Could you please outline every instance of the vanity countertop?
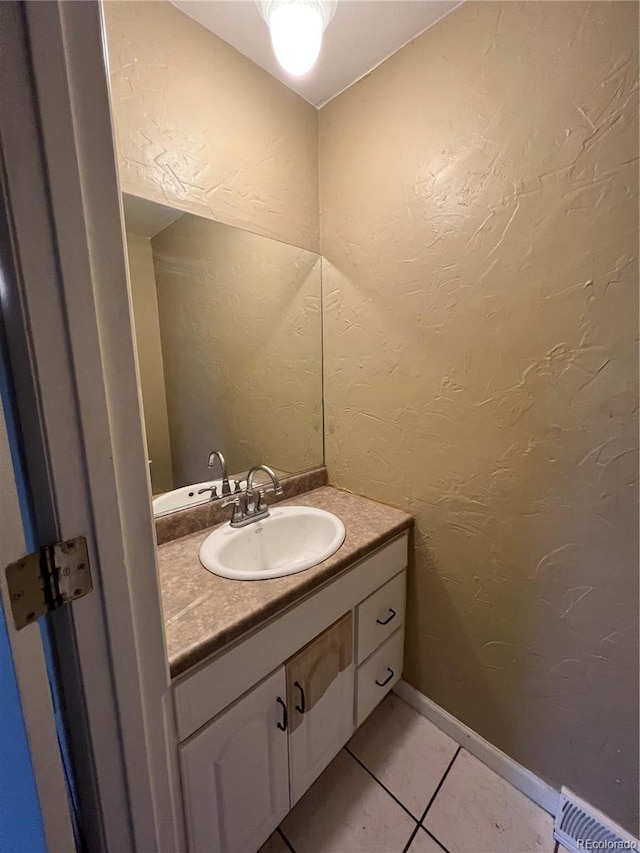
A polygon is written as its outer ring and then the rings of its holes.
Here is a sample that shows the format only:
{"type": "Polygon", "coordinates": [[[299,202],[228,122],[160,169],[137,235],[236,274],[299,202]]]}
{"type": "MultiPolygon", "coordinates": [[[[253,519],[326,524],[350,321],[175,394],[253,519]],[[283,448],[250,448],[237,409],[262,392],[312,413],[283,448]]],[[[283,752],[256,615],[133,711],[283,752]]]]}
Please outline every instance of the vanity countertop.
{"type": "Polygon", "coordinates": [[[215,527],[199,531],[162,545],[158,549],[159,569],[167,648],[171,677],[174,678],[283,610],[341,572],[345,568],[410,527],[413,519],[406,512],[327,486],[297,496],[280,504],[318,507],[332,512],[342,520],[346,529],[345,541],[335,554],[315,567],[287,577],[256,581],[231,580],[216,576],[202,566],[198,557],[200,545],[215,527]]]}

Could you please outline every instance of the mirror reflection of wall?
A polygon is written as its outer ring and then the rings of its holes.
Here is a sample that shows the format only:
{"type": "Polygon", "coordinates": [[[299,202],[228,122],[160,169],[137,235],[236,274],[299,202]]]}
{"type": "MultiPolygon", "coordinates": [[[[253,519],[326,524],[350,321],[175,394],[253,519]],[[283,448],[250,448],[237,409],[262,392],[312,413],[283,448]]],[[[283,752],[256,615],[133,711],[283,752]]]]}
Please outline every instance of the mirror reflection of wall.
{"type": "Polygon", "coordinates": [[[240,474],[258,462],[266,462],[286,475],[323,464],[322,414],[321,257],[313,252],[125,194],[124,201],[133,306],[153,494],[213,478],[206,464],[211,449],[223,450],[230,474],[240,474]]]}

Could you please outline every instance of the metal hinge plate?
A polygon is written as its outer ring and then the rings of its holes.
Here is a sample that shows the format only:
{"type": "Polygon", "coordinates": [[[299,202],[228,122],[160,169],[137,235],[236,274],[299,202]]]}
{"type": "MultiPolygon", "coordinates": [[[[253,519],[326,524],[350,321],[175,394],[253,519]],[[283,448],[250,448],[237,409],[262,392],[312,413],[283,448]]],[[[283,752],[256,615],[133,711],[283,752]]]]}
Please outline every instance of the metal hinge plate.
{"type": "Polygon", "coordinates": [[[14,621],[17,629],[23,628],[42,616],[88,594],[93,589],[86,540],[83,536],[50,545],[44,546],[37,552],[30,554],[6,567],[6,576],[14,621]]]}

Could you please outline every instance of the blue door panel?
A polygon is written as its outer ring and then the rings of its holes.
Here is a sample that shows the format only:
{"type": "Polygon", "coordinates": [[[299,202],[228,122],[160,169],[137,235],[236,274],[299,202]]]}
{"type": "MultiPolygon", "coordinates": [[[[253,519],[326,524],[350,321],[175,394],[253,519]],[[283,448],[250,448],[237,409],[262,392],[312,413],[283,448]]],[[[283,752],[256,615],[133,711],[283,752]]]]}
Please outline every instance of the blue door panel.
{"type": "Polygon", "coordinates": [[[42,819],[20,700],[4,612],[0,601],[0,853],[45,853],[46,849],[42,819]]]}

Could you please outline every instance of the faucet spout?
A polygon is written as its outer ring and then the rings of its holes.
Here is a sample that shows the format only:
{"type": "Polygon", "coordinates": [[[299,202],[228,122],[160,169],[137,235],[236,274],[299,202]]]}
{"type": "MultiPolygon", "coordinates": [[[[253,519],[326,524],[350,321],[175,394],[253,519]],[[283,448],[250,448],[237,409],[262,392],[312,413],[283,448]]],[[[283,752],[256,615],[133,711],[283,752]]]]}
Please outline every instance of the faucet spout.
{"type": "Polygon", "coordinates": [[[231,494],[231,489],[228,477],[226,462],[224,457],[221,451],[215,450],[210,453],[208,461],[208,467],[213,468],[217,460],[221,468],[222,478],[222,486],[221,488],[222,496],[227,496],[231,494]]]}
{"type": "Polygon", "coordinates": [[[262,471],[268,475],[273,483],[275,495],[283,495],[283,490],[280,481],[276,473],[269,466],[262,464],[252,467],[248,473],[247,478],[247,483],[246,488],[247,494],[252,494],[254,487],[254,479],[257,472],[262,471]]]}

